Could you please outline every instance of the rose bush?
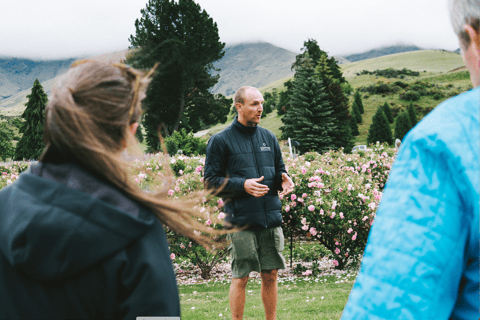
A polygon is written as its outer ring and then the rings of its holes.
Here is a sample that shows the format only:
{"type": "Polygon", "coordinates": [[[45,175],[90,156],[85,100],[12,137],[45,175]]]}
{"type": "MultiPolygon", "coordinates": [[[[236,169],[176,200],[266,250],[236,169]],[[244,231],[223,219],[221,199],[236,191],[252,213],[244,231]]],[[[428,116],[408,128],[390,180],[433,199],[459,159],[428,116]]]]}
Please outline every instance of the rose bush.
{"type": "MultiPolygon", "coordinates": [[[[137,161],[134,167],[135,180],[143,189],[153,191],[166,186],[167,177],[173,177],[169,172],[169,167],[173,172],[174,179],[172,187],[167,190],[168,197],[180,199],[204,189],[203,180],[203,167],[205,163],[205,157],[188,157],[181,155],[176,155],[166,160],[160,153],[156,155],[147,155],[145,161],[137,161]]],[[[200,269],[202,279],[210,279],[210,273],[214,267],[225,259],[228,253],[226,242],[226,235],[214,237],[218,247],[209,250],[185,237],[177,234],[165,227],[172,257],[177,272],[181,272],[181,266],[191,267],[196,266],[200,269]]],[[[194,208],[198,213],[200,221],[210,228],[218,230],[223,228],[222,223],[225,216],[223,210],[223,200],[217,197],[204,197],[196,202],[194,208]]]]}
{"type": "MultiPolygon", "coordinates": [[[[372,151],[362,154],[346,154],[341,151],[330,152],[320,155],[316,153],[307,153],[293,159],[284,153],[286,167],[295,184],[294,191],[282,199],[284,222],[283,226],[287,234],[292,230],[320,243],[323,249],[318,252],[318,259],[330,257],[338,269],[343,269],[358,262],[363,252],[375,213],[382,196],[382,191],[395,156],[394,150],[379,144],[371,147],[372,151]]],[[[132,177],[139,186],[148,191],[154,191],[168,187],[168,197],[181,199],[203,189],[203,167],[205,163],[205,157],[189,157],[178,155],[167,158],[160,154],[149,154],[142,161],[134,160],[132,168],[132,177]]],[[[208,279],[214,266],[227,258],[226,235],[217,236],[218,246],[212,250],[207,250],[196,243],[165,228],[176,272],[181,272],[182,267],[198,266],[204,279],[208,279]]],[[[223,229],[222,222],[225,216],[222,199],[215,197],[204,198],[196,201],[194,210],[198,210],[201,222],[213,229],[223,229]]],[[[27,168],[30,163],[21,161],[0,165],[0,189],[16,180],[19,174],[27,168]]]]}
{"type": "Polygon", "coordinates": [[[0,189],[12,183],[17,179],[21,172],[25,171],[28,167],[29,163],[24,161],[14,161],[12,162],[4,163],[0,163],[0,189]]]}
{"type": "Polygon", "coordinates": [[[294,192],[282,198],[282,202],[284,213],[284,229],[292,229],[320,242],[332,253],[328,254],[338,269],[343,269],[350,265],[356,265],[362,255],[375,214],[377,208],[382,196],[382,192],[394,159],[394,151],[385,145],[376,144],[363,158],[360,154],[345,154],[341,151],[329,152],[320,155],[316,153],[307,153],[299,157],[285,159],[286,167],[295,184],[294,192]]]}

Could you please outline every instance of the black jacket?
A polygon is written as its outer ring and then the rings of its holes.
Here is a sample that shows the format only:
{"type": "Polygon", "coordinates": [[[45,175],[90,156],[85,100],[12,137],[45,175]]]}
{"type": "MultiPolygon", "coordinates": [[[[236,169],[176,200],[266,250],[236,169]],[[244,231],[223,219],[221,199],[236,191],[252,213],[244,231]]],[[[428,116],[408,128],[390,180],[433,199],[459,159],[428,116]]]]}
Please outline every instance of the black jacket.
{"type": "Polygon", "coordinates": [[[207,147],[204,177],[207,187],[219,188],[224,182],[226,176],[228,178],[228,182],[220,195],[228,200],[225,206],[227,216],[226,221],[238,226],[243,226],[247,225],[251,228],[268,228],[280,226],[282,222],[281,204],[277,191],[282,189],[282,173],[286,173],[279,144],[274,134],[268,130],[258,126],[252,127],[247,127],[243,125],[235,118],[231,126],[211,137],[207,147]],[[245,179],[258,178],[264,175],[264,180],[259,182],[268,186],[270,190],[264,197],[256,198],[246,192],[244,188],[245,179]]]}
{"type": "Polygon", "coordinates": [[[45,164],[39,163],[20,175],[19,180],[0,190],[0,319],[33,319],[37,318],[54,319],[134,319],[138,316],[180,316],[178,291],[165,234],[161,224],[152,213],[131,200],[116,189],[99,180],[78,165],[70,164],[45,164]]]}

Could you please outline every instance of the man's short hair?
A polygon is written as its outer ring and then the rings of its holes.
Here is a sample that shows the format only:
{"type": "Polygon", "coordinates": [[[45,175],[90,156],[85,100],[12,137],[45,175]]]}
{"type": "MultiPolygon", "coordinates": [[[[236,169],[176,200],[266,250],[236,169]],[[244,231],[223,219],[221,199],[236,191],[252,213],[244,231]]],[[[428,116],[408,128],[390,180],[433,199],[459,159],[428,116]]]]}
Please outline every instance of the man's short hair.
{"type": "Polygon", "coordinates": [[[459,37],[461,44],[466,47],[469,47],[471,40],[467,32],[463,28],[464,25],[469,25],[475,30],[480,33],[480,0],[450,0],[449,4],[451,21],[454,29],[455,34],[459,37]]]}
{"type": "Polygon", "coordinates": [[[234,105],[238,104],[236,103],[244,104],[245,102],[245,91],[248,89],[256,89],[256,88],[249,86],[243,86],[237,90],[234,97],[234,105]]]}

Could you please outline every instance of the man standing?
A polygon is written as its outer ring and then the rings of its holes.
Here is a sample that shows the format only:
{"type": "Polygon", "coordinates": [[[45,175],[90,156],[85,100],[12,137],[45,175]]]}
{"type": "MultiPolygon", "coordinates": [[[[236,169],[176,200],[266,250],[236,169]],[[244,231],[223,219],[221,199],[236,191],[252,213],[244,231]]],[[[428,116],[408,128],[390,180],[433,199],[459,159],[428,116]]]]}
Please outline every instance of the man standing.
{"type": "Polygon", "coordinates": [[[480,318],[479,281],[479,241],[480,147],[480,0],[450,0],[451,17],[455,32],[459,38],[465,65],[469,71],[474,89],[447,100],[440,104],[406,135],[392,169],[367,243],[361,269],[344,310],[342,319],[433,319],[437,320],[456,319],[468,320],[480,318]]]}
{"type": "Polygon", "coordinates": [[[278,288],[277,282],[278,270],[286,268],[282,255],[284,238],[281,226],[282,221],[281,204],[277,191],[284,195],[290,193],[295,185],[287,174],[278,142],[273,133],[259,126],[263,109],[264,96],[254,87],[241,87],[235,94],[234,103],[238,114],[235,118],[231,126],[210,138],[207,148],[204,179],[207,188],[223,188],[220,195],[226,199],[225,211],[227,215],[226,222],[236,227],[246,227],[247,230],[231,233],[232,282],[229,294],[232,319],[242,319],[245,303],[245,292],[250,271],[261,272],[262,283],[261,294],[267,319],[276,319],[277,292],[278,288]]]}

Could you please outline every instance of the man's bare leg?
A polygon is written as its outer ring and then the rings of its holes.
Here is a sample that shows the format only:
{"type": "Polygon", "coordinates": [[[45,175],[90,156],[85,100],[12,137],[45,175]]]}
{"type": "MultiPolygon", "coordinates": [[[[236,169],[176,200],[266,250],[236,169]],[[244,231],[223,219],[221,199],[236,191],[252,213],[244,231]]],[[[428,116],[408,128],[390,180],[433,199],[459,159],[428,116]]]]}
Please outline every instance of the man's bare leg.
{"type": "Polygon", "coordinates": [[[229,294],[230,305],[232,317],[232,320],[239,320],[243,318],[244,309],[245,305],[245,292],[248,281],[249,276],[242,278],[232,278],[232,281],[229,294]]]}
{"type": "Polygon", "coordinates": [[[278,291],[278,284],[277,280],[278,276],[278,270],[263,270],[261,273],[262,280],[261,289],[261,293],[262,299],[264,306],[266,318],[268,320],[275,320],[276,318],[277,301],[278,291]]]}

